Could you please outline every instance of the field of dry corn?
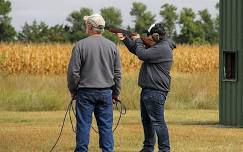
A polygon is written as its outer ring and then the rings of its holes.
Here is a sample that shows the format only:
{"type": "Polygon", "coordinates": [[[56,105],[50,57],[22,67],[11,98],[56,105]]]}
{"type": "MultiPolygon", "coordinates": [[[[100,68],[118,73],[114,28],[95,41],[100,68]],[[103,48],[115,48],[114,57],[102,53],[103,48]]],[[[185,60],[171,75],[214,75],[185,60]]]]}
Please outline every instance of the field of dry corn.
{"type": "MultiPolygon", "coordinates": [[[[0,70],[9,74],[13,74],[24,73],[38,75],[61,74],[65,74],[67,69],[67,65],[69,60],[73,44],[33,44],[11,43],[0,43],[0,70]]],[[[190,72],[188,73],[197,72],[213,72],[218,70],[219,59],[218,54],[219,54],[219,50],[217,45],[212,46],[210,45],[178,45],[176,49],[173,52],[174,59],[173,68],[173,72],[190,72]]],[[[128,72],[133,71],[139,69],[141,63],[136,56],[128,52],[125,46],[121,45],[117,45],[121,52],[121,57],[123,69],[124,72],[128,72]]]]}

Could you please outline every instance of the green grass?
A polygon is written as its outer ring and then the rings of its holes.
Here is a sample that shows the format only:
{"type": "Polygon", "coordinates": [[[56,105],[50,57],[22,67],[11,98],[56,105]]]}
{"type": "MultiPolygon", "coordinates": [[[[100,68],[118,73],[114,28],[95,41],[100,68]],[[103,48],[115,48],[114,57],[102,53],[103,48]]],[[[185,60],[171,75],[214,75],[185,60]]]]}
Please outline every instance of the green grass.
{"type": "Polygon", "coordinates": [[[209,72],[205,73],[178,73],[172,74],[171,91],[169,94],[167,108],[172,109],[218,109],[218,73],[216,72],[209,72]]]}
{"type": "MultiPolygon", "coordinates": [[[[70,98],[66,83],[66,76],[59,76],[55,75],[47,76],[19,75],[16,76],[0,74],[0,111],[38,111],[61,110],[65,109],[70,98]]],[[[168,96],[166,107],[168,109],[217,109],[218,93],[218,73],[194,73],[190,74],[186,73],[172,73],[172,80],[171,91],[168,96]]],[[[137,84],[138,72],[134,72],[132,73],[127,73],[123,74],[122,84],[121,99],[124,103],[128,109],[139,109],[140,89],[137,84]]]]}
{"type": "Polygon", "coordinates": [[[0,77],[0,84],[1,82],[0,91],[0,110],[19,111],[34,111],[53,110],[57,110],[64,109],[65,105],[69,98],[68,92],[65,86],[64,76],[32,76],[28,75],[10,76],[1,74],[0,77]]]}
{"type": "MultiPolygon", "coordinates": [[[[226,128],[218,125],[218,111],[214,110],[166,110],[166,119],[168,123],[172,152],[238,152],[243,151],[243,146],[242,141],[243,137],[243,133],[241,129],[233,128],[226,128]]],[[[0,112],[0,152],[48,152],[56,139],[59,132],[62,120],[64,115],[64,111],[58,111],[54,112],[0,112]]],[[[139,111],[128,111],[126,115],[122,118],[121,123],[114,135],[115,139],[115,152],[135,152],[140,150],[143,140],[143,133],[140,121],[140,115],[139,111]]],[[[66,122],[63,134],[55,150],[59,152],[72,152],[75,146],[75,137],[72,131],[69,121],[66,122]]],[[[94,152],[99,152],[98,143],[98,135],[91,131],[89,151],[94,152]]],[[[115,115],[115,122],[117,119],[117,112],[115,115]]]]}

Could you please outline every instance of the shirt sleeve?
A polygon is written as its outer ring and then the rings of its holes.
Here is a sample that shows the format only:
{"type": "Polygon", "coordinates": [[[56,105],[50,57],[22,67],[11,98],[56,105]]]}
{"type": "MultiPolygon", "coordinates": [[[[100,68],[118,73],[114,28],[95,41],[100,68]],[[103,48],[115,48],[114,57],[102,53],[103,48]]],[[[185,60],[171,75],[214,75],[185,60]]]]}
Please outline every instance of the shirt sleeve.
{"type": "Polygon", "coordinates": [[[75,46],[72,51],[71,57],[69,62],[68,67],[67,76],[68,88],[70,92],[75,94],[77,91],[77,87],[80,80],[80,74],[81,60],[81,56],[80,51],[77,46],[75,46]]]}
{"type": "Polygon", "coordinates": [[[128,49],[131,53],[136,54],[135,51],[135,42],[131,39],[129,37],[125,37],[125,40],[124,38],[123,42],[128,49]]]}
{"type": "Polygon", "coordinates": [[[145,45],[144,45],[142,40],[140,39],[136,39],[135,42],[135,52],[139,59],[146,62],[152,62],[152,63],[157,61],[160,60],[161,60],[162,54],[162,52],[163,48],[161,46],[155,45],[151,47],[146,49],[145,45]]]}
{"type": "Polygon", "coordinates": [[[119,96],[121,88],[121,67],[120,54],[118,49],[116,47],[117,51],[116,51],[117,53],[115,55],[114,70],[114,83],[115,83],[113,87],[112,88],[112,95],[117,96],[119,96]]]}

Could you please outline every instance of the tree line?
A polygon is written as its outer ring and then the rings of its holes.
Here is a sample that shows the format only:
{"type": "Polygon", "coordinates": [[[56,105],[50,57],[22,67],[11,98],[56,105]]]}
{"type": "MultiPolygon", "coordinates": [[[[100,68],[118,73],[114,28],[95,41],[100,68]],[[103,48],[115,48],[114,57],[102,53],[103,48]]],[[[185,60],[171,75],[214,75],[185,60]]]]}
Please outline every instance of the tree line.
{"type": "MultiPolygon", "coordinates": [[[[53,26],[49,26],[44,22],[38,23],[35,19],[31,24],[25,23],[20,32],[17,32],[11,24],[11,17],[8,16],[11,11],[11,3],[7,0],[0,0],[0,41],[10,41],[33,42],[39,43],[40,42],[75,42],[88,36],[85,33],[85,24],[83,20],[83,16],[93,14],[93,10],[90,8],[83,7],[70,13],[65,20],[69,23],[67,25],[59,24],[53,26]]],[[[178,43],[185,44],[216,44],[219,40],[219,13],[214,18],[207,9],[199,10],[198,12],[194,12],[192,8],[183,8],[178,14],[177,9],[174,5],[167,3],[161,6],[159,14],[162,22],[166,25],[167,36],[171,38],[178,43]]],[[[149,26],[155,22],[156,13],[154,14],[148,10],[146,5],[140,2],[132,2],[132,8],[129,13],[134,19],[134,27],[128,26],[124,28],[142,34],[149,26]]],[[[113,7],[108,7],[100,9],[100,13],[104,18],[106,22],[106,25],[121,28],[123,23],[121,11],[120,9],[113,7]]],[[[117,37],[108,32],[104,32],[104,36],[117,43],[118,41],[117,37]]],[[[219,5],[217,2],[215,9],[219,10],[219,5]]]]}

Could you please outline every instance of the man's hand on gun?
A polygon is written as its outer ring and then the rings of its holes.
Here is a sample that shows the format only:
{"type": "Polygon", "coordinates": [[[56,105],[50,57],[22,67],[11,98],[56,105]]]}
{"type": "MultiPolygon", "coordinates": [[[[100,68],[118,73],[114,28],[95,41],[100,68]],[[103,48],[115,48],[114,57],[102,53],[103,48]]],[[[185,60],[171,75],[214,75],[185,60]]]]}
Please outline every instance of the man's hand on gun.
{"type": "Polygon", "coordinates": [[[140,37],[140,35],[134,32],[131,32],[127,30],[117,28],[113,28],[108,26],[106,27],[105,28],[105,29],[117,35],[120,40],[124,40],[127,37],[131,38],[132,40],[136,40],[137,38],[141,38],[141,39],[147,48],[148,48],[154,45],[155,43],[153,39],[151,37],[143,36],[140,37]]]}
{"type": "Polygon", "coordinates": [[[116,35],[118,36],[119,40],[123,41],[124,40],[126,36],[122,33],[117,33],[116,35]]]}
{"type": "MultiPolygon", "coordinates": [[[[126,36],[122,33],[118,33],[116,34],[121,41],[125,39],[126,36]]],[[[141,37],[140,36],[138,33],[137,35],[131,36],[132,41],[133,40],[135,40],[141,37]]]]}

